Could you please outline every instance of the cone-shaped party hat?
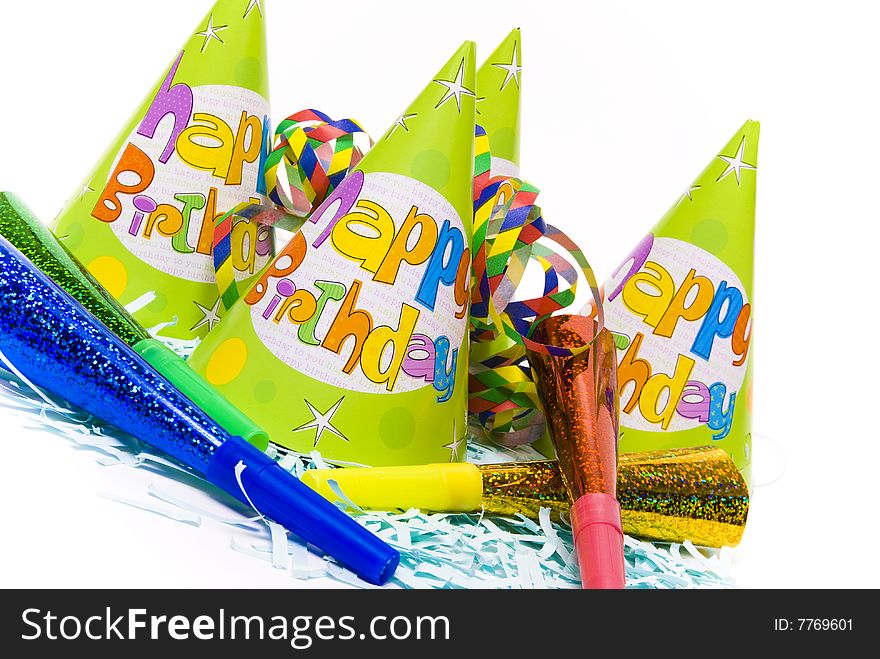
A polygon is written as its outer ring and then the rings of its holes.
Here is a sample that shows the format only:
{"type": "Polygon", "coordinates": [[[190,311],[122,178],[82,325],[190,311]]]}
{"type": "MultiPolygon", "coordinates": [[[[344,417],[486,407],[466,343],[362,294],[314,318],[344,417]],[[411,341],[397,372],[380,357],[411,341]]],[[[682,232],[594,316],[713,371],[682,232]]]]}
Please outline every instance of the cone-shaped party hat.
{"type": "Polygon", "coordinates": [[[477,123],[484,128],[488,137],[491,154],[491,176],[519,176],[520,132],[520,104],[522,77],[522,45],[520,28],[513,30],[487,59],[477,72],[477,123]]]}
{"type": "MultiPolygon", "coordinates": [[[[58,217],[53,227],[57,235],[106,289],[124,304],[141,300],[135,318],[147,328],[177,320],[162,333],[183,340],[203,336],[217,323],[220,309],[212,259],[214,219],[242,201],[260,200],[264,185],[260,176],[269,134],[265,30],[262,4],[231,0],[218,0],[162,74],[159,80],[58,217]]],[[[232,229],[234,267],[238,278],[254,276],[271,257],[271,229],[242,221],[232,229]]]]}
{"type": "Polygon", "coordinates": [[[373,465],[405,464],[455,460],[464,456],[468,349],[466,339],[469,297],[474,114],[475,48],[469,41],[463,45],[350,174],[322,204],[191,357],[190,364],[267,430],[273,442],[300,451],[320,450],[325,457],[373,465]]]}
{"type": "Polygon", "coordinates": [[[759,123],[748,120],[652,230],[627,257],[604,285],[606,324],[616,335],[619,366],[618,382],[621,402],[621,452],[627,452],[710,445],[727,450],[741,470],[748,474],[751,434],[751,364],[748,358],[751,334],[756,175],[759,123]]]}

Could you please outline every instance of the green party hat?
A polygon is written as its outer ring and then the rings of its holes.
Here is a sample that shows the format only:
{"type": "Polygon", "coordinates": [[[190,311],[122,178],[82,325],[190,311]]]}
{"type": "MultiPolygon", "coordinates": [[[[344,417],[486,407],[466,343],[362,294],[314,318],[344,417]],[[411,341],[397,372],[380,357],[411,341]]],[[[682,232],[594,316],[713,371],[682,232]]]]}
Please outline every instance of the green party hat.
{"type": "Polygon", "coordinates": [[[325,458],[371,465],[417,464],[462,459],[466,450],[467,334],[469,293],[475,96],[475,46],[469,41],[462,46],[349,175],[301,227],[219,325],[196,349],[188,363],[267,431],[274,443],[303,453],[317,448],[325,458]]]}
{"type": "Polygon", "coordinates": [[[488,58],[477,72],[477,123],[485,128],[489,141],[492,159],[492,176],[517,176],[519,172],[520,157],[520,113],[522,74],[522,44],[520,28],[515,28],[488,58]]]}
{"type": "MultiPolygon", "coordinates": [[[[240,202],[261,199],[265,188],[261,173],[270,135],[265,30],[261,1],[218,0],[164,70],[158,81],[57,218],[52,229],[104,287],[126,306],[134,302],[136,319],[147,327],[163,327],[164,336],[186,340],[204,336],[219,320],[220,306],[213,264],[213,220],[240,202]]],[[[232,258],[238,279],[249,279],[271,258],[272,234],[268,228],[244,221],[232,228],[232,258]]]]}
{"type": "Polygon", "coordinates": [[[414,100],[377,142],[358,165],[357,171],[394,173],[411,177],[435,189],[451,203],[462,218],[473,214],[470,190],[472,185],[472,169],[453,165],[473,156],[473,131],[475,108],[475,44],[469,41],[464,43],[434,78],[433,82],[414,100]]]}
{"type": "Polygon", "coordinates": [[[607,325],[616,335],[618,349],[621,426],[620,450],[630,452],[711,445],[727,450],[743,473],[748,474],[750,460],[752,364],[748,357],[751,335],[756,176],[759,123],[748,120],[643,240],[633,250],[605,284],[607,325]]]}

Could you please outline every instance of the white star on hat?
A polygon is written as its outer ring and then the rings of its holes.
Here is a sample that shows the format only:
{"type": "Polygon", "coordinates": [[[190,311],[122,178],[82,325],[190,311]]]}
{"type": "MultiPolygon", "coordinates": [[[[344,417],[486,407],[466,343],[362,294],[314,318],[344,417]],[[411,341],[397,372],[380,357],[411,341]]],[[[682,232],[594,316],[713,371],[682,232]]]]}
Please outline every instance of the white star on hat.
{"type": "Polygon", "coordinates": [[[202,319],[197,322],[194,326],[190,328],[191,332],[207,324],[209,332],[213,329],[214,325],[220,322],[221,318],[219,314],[219,308],[222,300],[219,296],[211,309],[208,308],[195,301],[192,302],[199,308],[203,315],[202,319]]]}
{"type": "Polygon", "coordinates": [[[464,437],[458,439],[455,425],[456,425],[453,421],[453,437],[451,442],[447,444],[442,446],[442,448],[446,448],[451,451],[450,462],[452,462],[456,459],[460,447],[465,441],[464,437]]]}
{"type": "Polygon", "coordinates": [[[738,150],[735,156],[731,157],[723,155],[716,156],[726,163],[727,167],[718,178],[715,182],[719,182],[731,173],[735,174],[738,187],[741,182],[741,170],[757,170],[756,166],[744,162],[743,157],[746,139],[743,135],[738,150]]]}
{"type": "Polygon", "coordinates": [[[316,428],[316,433],[313,446],[316,447],[325,431],[332,433],[347,442],[350,441],[339,430],[334,427],[331,421],[344,400],[344,395],[330,409],[323,413],[319,412],[309,401],[305,400],[304,401],[313,417],[313,420],[293,429],[294,432],[316,428]]]}
{"type": "Polygon", "coordinates": [[[500,91],[503,91],[512,79],[519,89],[519,75],[523,68],[519,65],[518,54],[518,45],[515,41],[510,63],[494,63],[491,65],[506,71],[506,76],[501,86],[500,91]]]}
{"type": "Polygon", "coordinates": [[[456,77],[454,81],[449,81],[437,79],[433,81],[447,88],[444,95],[436,105],[435,109],[439,108],[445,104],[448,100],[454,98],[459,112],[461,112],[461,100],[462,96],[466,96],[475,97],[475,93],[471,90],[467,89],[463,84],[463,79],[465,62],[462,58],[456,77]]]}
{"type": "Polygon", "coordinates": [[[256,8],[261,16],[262,16],[261,0],[249,0],[249,3],[244,14],[243,18],[247,18],[254,8],[256,8]]]}
{"type": "Polygon", "coordinates": [[[395,122],[388,134],[389,139],[398,127],[402,127],[406,132],[409,132],[409,129],[405,122],[410,119],[415,118],[418,114],[401,114],[395,122]]]}
{"type": "Polygon", "coordinates": [[[201,48],[200,52],[204,52],[207,47],[209,42],[213,39],[215,39],[222,44],[223,40],[218,35],[219,32],[223,30],[228,29],[228,25],[218,26],[213,26],[213,14],[211,14],[205,29],[201,32],[196,33],[196,36],[201,36],[205,38],[204,42],[201,48]]]}
{"type": "Polygon", "coordinates": [[[692,202],[693,202],[693,192],[694,192],[702,187],[699,185],[691,185],[688,189],[683,192],[676,205],[676,206],[680,204],[686,198],[692,202]]]}

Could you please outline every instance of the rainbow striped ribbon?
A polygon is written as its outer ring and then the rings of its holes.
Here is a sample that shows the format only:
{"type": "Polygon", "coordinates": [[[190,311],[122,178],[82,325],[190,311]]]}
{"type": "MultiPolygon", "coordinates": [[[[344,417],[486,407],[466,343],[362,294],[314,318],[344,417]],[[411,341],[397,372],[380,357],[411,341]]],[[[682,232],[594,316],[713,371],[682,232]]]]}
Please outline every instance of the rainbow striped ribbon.
{"type": "MultiPolygon", "coordinates": [[[[572,240],[561,231],[545,222],[536,201],[539,192],[536,187],[518,178],[488,177],[483,163],[475,166],[475,187],[469,390],[469,412],[472,426],[494,441],[509,446],[529,443],[543,436],[544,426],[536,389],[526,357],[526,349],[559,356],[576,355],[589,348],[589,344],[561,347],[534,341],[529,337],[539,321],[557,311],[569,308],[575,302],[579,276],[583,276],[590,288],[599,328],[605,324],[596,277],[583,253],[572,240]],[[537,297],[520,300],[513,299],[531,259],[544,269],[543,293],[537,297]],[[563,249],[557,251],[539,242],[543,238],[563,249]]],[[[477,159],[486,158],[485,145],[476,147],[477,159]]],[[[478,130],[475,138],[478,145],[485,134],[478,130]]]]}
{"type": "Polygon", "coordinates": [[[273,203],[286,209],[292,216],[305,217],[321,204],[324,200],[361,160],[365,149],[369,147],[369,139],[360,125],[356,121],[349,119],[335,121],[320,111],[309,109],[292,115],[280,123],[275,132],[276,145],[268,157],[265,166],[265,177],[268,197],[273,203]],[[357,142],[366,143],[363,151],[357,142]]]}
{"type": "Polygon", "coordinates": [[[224,308],[228,310],[240,296],[231,259],[231,239],[233,226],[237,221],[247,220],[291,230],[297,230],[304,219],[310,215],[360,161],[372,142],[357,122],[350,119],[335,121],[320,111],[309,109],[294,114],[280,123],[275,132],[276,144],[266,159],[263,172],[269,204],[242,203],[217,218],[214,225],[213,256],[216,280],[224,308]]]}
{"type": "Polygon", "coordinates": [[[224,308],[228,311],[240,295],[239,289],[235,276],[231,254],[232,243],[231,238],[235,221],[249,220],[259,224],[271,226],[275,224],[287,214],[283,211],[274,207],[250,202],[242,202],[216,219],[214,224],[213,247],[213,259],[216,281],[224,308]]]}

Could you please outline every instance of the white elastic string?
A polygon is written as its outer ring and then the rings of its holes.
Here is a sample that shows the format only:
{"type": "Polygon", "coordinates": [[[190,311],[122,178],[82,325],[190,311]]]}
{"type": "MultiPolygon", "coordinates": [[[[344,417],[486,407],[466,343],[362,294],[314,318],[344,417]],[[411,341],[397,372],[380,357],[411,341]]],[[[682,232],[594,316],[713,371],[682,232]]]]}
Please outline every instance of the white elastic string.
{"type": "Polygon", "coordinates": [[[780,466],[779,473],[774,477],[769,480],[761,482],[755,484],[755,489],[770,486],[782,479],[786,472],[787,468],[787,458],[786,454],[780,445],[772,438],[763,434],[753,433],[751,438],[760,440],[774,449],[779,459],[780,466]]]}
{"type": "Polygon", "coordinates": [[[176,314],[171,320],[162,322],[148,329],[148,331],[152,336],[157,337],[165,329],[175,326],[178,322],[178,317],[176,314]]]}

